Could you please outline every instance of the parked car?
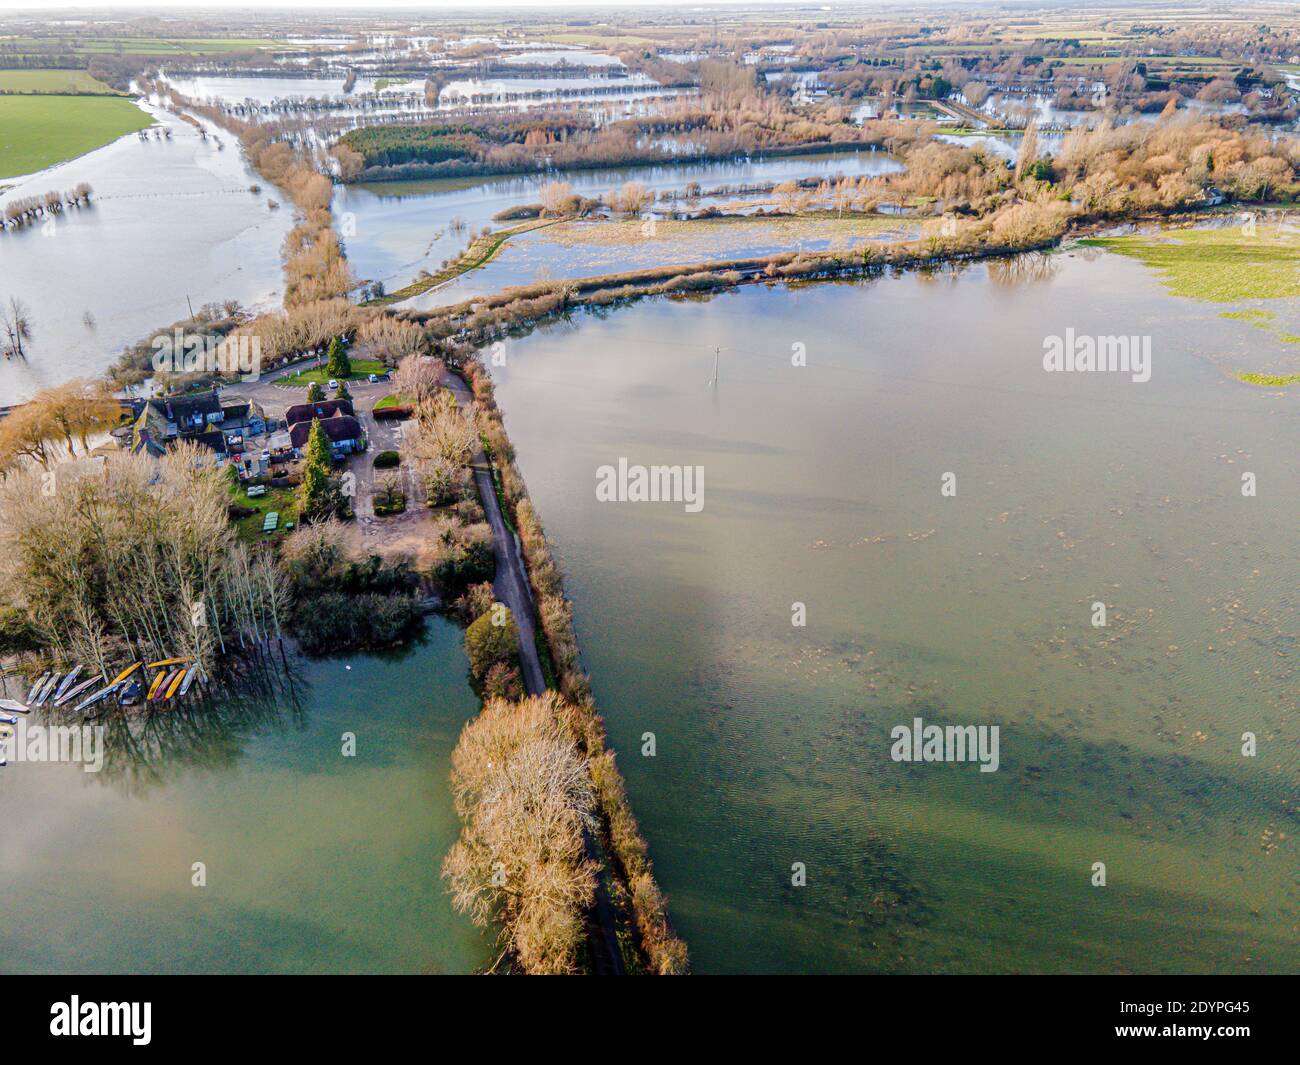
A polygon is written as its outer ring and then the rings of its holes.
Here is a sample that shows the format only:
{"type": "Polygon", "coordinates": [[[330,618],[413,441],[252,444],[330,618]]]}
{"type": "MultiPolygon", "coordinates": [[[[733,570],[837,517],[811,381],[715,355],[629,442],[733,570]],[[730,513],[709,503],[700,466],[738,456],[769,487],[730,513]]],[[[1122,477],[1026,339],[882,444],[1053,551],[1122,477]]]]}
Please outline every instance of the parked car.
{"type": "Polygon", "coordinates": [[[338,388],[338,381],[335,379],[330,379],[328,382],[328,387],[330,390],[334,390],[338,388]]]}
{"type": "Polygon", "coordinates": [[[369,383],[379,383],[379,377],[374,373],[370,373],[368,376],[369,383]]]}

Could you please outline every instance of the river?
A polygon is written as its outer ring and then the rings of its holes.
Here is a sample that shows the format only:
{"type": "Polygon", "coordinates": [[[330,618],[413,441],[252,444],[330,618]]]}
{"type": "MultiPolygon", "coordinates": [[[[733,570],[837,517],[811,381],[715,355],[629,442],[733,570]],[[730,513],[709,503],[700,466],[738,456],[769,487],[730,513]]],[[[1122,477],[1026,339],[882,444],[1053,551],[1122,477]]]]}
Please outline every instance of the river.
{"type": "Polygon", "coordinates": [[[1079,254],[852,283],[744,288],[709,299],[656,300],[555,325],[506,343],[496,391],[528,486],[566,572],[585,662],[676,923],[700,972],[1296,972],[1297,609],[1295,556],[1300,428],[1294,396],[1245,386],[1233,378],[1280,343],[1204,304],[1169,296],[1143,265],[1111,255],[1079,254]],[[1152,338],[1152,379],[1043,371],[1044,337],[1072,328],[1079,334],[1142,333],[1152,338]],[[704,505],[600,503],[596,469],[620,460],[704,467],[704,505]],[[894,728],[923,722],[1000,728],[1000,766],[893,761],[894,728]],[[1242,495],[1242,472],[1257,476],[1258,495],[1242,495]],[[1242,756],[1245,732],[1259,745],[1255,757],[1242,756]],[[643,757],[646,732],[656,735],[656,756],[643,757]],[[1094,628],[1095,602],[1106,604],[1105,626],[1094,628]]]}

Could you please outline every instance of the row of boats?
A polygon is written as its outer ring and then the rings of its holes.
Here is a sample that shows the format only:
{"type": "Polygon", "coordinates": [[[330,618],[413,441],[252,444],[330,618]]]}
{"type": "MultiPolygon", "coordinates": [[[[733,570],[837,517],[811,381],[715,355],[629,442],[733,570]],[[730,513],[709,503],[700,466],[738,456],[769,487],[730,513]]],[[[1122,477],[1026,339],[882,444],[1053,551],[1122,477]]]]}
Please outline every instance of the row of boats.
{"type": "Polygon", "coordinates": [[[90,694],[85,694],[102,681],[96,676],[77,682],[84,667],[79,664],[65,674],[50,670],[36,680],[29,691],[26,705],[4,699],[6,709],[24,711],[48,704],[53,707],[62,707],[85,695],[73,708],[74,713],[81,711],[112,698],[124,706],[143,701],[167,701],[186,695],[200,672],[200,664],[190,657],[174,657],[153,662],[135,661],[108,684],[90,694]],[[157,671],[146,686],[144,682],[150,671],[157,671]]]}

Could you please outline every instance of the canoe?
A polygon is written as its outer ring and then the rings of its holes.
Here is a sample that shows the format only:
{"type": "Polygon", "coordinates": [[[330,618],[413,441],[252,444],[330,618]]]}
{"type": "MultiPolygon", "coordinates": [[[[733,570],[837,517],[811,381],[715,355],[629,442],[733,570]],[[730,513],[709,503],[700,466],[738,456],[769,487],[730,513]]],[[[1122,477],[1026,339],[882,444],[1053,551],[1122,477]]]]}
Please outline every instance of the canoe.
{"type": "Polygon", "coordinates": [[[179,670],[174,674],[174,679],[169,682],[166,686],[165,693],[161,698],[165,700],[171,700],[177,693],[186,675],[190,671],[187,669],[179,670]]]}
{"type": "Polygon", "coordinates": [[[50,675],[49,670],[43,674],[34,682],[29,691],[27,700],[29,704],[34,703],[41,687],[48,679],[50,675]]]}
{"type": "Polygon", "coordinates": [[[112,684],[117,685],[127,680],[134,672],[142,667],[143,663],[140,661],[136,661],[124,670],[113,680],[112,684]]]}
{"type": "Polygon", "coordinates": [[[193,661],[193,656],[180,656],[148,663],[148,668],[152,669],[179,665],[193,661]]]}
{"type": "Polygon", "coordinates": [[[54,704],[56,707],[60,707],[70,702],[85,692],[99,682],[99,678],[95,677],[91,677],[70,689],[62,696],[58,698],[54,704]]]}
{"type": "Polygon", "coordinates": [[[74,707],[74,712],[79,712],[100,702],[107,698],[123,686],[125,682],[118,681],[92,694],[83,700],[74,707]]]}
{"type": "Polygon", "coordinates": [[[161,670],[154,678],[149,687],[147,692],[146,699],[151,700],[155,698],[155,694],[163,683],[168,673],[166,670],[161,670]]]}
{"type": "Polygon", "coordinates": [[[190,667],[186,673],[182,684],[177,694],[184,697],[188,692],[196,677],[199,667],[198,662],[190,667]]]}
{"type": "Polygon", "coordinates": [[[58,701],[62,698],[80,673],[83,667],[81,664],[77,664],[65,677],[55,693],[55,705],[58,705],[58,701]]]}

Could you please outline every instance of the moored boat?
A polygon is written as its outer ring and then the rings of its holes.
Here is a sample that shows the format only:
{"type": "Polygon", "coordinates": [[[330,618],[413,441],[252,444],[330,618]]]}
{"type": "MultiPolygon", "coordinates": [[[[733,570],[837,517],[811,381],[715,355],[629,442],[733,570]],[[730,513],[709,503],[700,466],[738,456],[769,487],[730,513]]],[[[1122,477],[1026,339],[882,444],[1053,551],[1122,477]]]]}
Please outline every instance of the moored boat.
{"type": "Polygon", "coordinates": [[[77,664],[67,674],[57,689],[54,696],[54,705],[58,705],[59,700],[61,700],[80,673],[83,668],[81,664],[77,664]]]}
{"type": "Polygon", "coordinates": [[[99,678],[91,677],[69,689],[61,696],[57,697],[54,706],[61,707],[81,695],[89,689],[99,682],[99,678]]]}
{"type": "Polygon", "coordinates": [[[50,672],[46,670],[33,684],[29,690],[27,702],[33,705],[42,687],[50,677],[50,672]]]}

